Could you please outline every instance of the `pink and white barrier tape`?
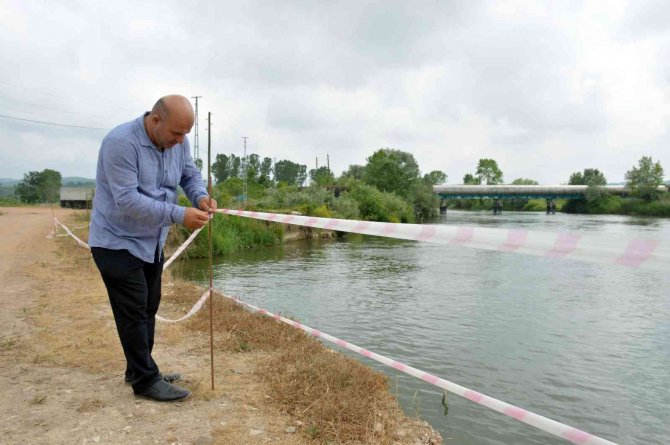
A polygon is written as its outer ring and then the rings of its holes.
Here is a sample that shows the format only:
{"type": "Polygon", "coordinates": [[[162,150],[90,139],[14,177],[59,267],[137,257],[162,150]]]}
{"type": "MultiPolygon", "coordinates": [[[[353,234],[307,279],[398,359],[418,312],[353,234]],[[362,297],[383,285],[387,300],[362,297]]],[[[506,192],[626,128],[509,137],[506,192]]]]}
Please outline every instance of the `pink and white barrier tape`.
{"type": "Polygon", "coordinates": [[[204,304],[210,296],[210,292],[208,289],[199,299],[187,313],[183,316],[177,319],[167,319],[160,316],[156,314],[156,319],[163,322],[171,323],[175,323],[180,322],[187,319],[191,317],[201,310],[204,304]]]}
{"type": "MultiPolygon", "coordinates": [[[[163,322],[174,323],[185,320],[191,317],[200,310],[209,296],[210,292],[207,290],[186,314],[178,319],[167,319],[160,316],[156,315],[156,319],[163,322]]],[[[189,237],[173,254],[164,264],[163,269],[165,269],[171,265],[174,261],[191,243],[196,237],[202,229],[196,229],[189,237]]],[[[90,250],[90,246],[77,237],[63,224],[57,219],[57,218],[53,217],[54,223],[63,228],[80,246],[90,250]]],[[[56,236],[54,230],[48,237],[56,236]]]]}
{"type": "Polygon", "coordinates": [[[604,264],[613,264],[635,268],[665,271],[670,270],[670,241],[646,238],[629,238],[618,236],[606,236],[599,234],[557,233],[511,229],[439,225],[402,224],[323,218],[227,209],[218,209],[219,213],[275,222],[323,229],[408,240],[423,241],[505,252],[511,252],[553,258],[564,258],[604,264]]]}
{"type": "MultiPolygon", "coordinates": [[[[63,228],[69,236],[70,236],[76,241],[78,245],[87,249],[90,250],[90,246],[86,243],[80,239],[70,231],[70,229],[63,224],[56,218],[54,216],[53,220],[55,225],[57,225],[63,228]]],[[[55,236],[55,232],[54,231],[53,236],[55,236]]]]}
{"type": "MultiPolygon", "coordinates": [[[[223,296],[241,305],[261,314],[268,316],[320,338],[369,358],[407,374],[494,410],[549,433],[580,445],[617,445],[612,442],[507,403],[461,386],[400,362],[370,351],[300,323],[280,316],[219,292],[223,296]]],[[[177,319],[166,319],[157,315],[157,319],[164,322],[175,323],[188,319],[200,311],[211,294],[211,290],[207,290],[184,316],[177,319]]],[[[196,237],[200,229],[197,229],[165,264],[164,268],[170,265],[196,237]]],[[[90,250],[89,246],[73,234],[68,228],[55,218],[54,223],[62,227],[81,246],[90,250]]],[[[322,228],[328,227],[311,226],[322,228]]],[[[365,233],[371,235],[375,233],[365,233]]]]}
{"type": "Polygon", "coordinates": [[[202,229],[203,228],[199,228],[194,231],[189,237],[173,254],[164,264],[163,269],[167,269],[174,261],[192,242],[195,239],[202,229]]]}
{"type": "Polygon", "coordinates": [[[472,390],[397,361],[373,352],[300,323],[286,318],[224,294],[215,290],[218,294],[254,311],[302,330],[318,338],[322,339],[369,358],[402,372],[465,398],[471,401],[489,408],[546,432],[580,445],[616,445],[615,443],[534,413],[472,390]]]}

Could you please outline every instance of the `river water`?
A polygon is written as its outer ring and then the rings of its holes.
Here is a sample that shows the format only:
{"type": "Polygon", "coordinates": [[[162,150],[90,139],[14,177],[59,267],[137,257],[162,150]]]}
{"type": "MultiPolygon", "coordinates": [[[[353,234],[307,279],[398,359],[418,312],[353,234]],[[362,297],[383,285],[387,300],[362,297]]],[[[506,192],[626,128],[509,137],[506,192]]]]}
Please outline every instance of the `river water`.
{"type": "MultiPolygon", "coordinates": [[[[670,275],[665,273],[441,245],[352,235],[336,240],[299,241],[281,246],[238,252],[215,260],[215,287],[270,311],[288,314],[317,329],[493,397],[622,444],[670,444],[670,275]]],[[[390,376],[391,388],[408,414],[420,416],[441,432],[447,444],[563,444],[562,440],[452,394],[447,395],[448,415],[444,416],[440,389],[357,355],[356,358],[390,376]]],[[[434,223],[550,231],[599,232],[614,237],[640,235],[670,240],[670,220],[611,216],[596,216],[510,212],[495,216],[487,212],[449,212],[434,223]]],[[[204,261],[190,260],[176,268],[182,276],[206,284],[207,265],[204,261]]]]}

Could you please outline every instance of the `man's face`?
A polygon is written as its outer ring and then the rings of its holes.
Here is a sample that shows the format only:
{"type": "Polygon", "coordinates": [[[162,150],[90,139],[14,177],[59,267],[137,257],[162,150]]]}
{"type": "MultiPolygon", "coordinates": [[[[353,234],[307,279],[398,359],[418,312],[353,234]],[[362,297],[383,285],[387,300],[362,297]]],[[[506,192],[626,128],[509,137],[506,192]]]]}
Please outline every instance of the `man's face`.
{"type": "Polygon", "coordinates": [[[193,125],[193,120],[191,116],[185,115],[179,115],[179,113],[171,113],[165,118],[161,118],[158,116],[154,115],[155,122],[154,133],[153,135],[158,148],[170,148],[179,143],[180,145],[182,143],[186,135],[190,132],[193,125]]]}

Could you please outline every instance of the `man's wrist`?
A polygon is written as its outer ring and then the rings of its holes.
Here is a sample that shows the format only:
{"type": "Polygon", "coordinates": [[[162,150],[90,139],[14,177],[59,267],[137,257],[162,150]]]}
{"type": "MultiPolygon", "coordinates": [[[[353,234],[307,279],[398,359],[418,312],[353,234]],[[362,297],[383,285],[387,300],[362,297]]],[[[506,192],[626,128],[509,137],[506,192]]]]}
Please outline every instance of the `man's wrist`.
{"type": "Polygon", "coordinates": [[[183,207],[175,205],[173,205],[170,215],[173,223],[183,225],[185,214],[186,209],[183,207]]]}
{"type": "Polygon", "coordinates": [[[200,195],[196,198],[195,207],[200,208],[202,198],[203,199],[209,199],[209,195],[205,194],[201,195],[200,195]]]}

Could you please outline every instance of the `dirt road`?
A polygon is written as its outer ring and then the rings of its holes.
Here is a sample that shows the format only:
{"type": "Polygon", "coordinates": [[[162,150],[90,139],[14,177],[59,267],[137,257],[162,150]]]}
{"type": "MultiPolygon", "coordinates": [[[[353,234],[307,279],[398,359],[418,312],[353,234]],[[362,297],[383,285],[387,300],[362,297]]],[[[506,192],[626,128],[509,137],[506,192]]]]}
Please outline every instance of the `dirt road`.
{"type": "MultiPolygon", "coordinates": [[[[0,444],[83,444],[102,443],[125,444],[251,444],[262,443],[295,444],[317,443],[303,431],[302,424],[272,405],[265,384],[254,370],[259,365],[262,353],[233,353],[222,351],[216,353],[217,389],[210,391],[208,338],[178,325],[159,324],[154,354],[163,371],[178,371],[185,375],[184,386],[194,390],[194,397],[180,403],[158,403],[135,397],[121,379],[125,365],[104,288],[88,252],[68,237],[46,238],[52,228],[50,207],[0,208],[0,392],[0,444]]],[[[401,418],[398,432],[390,443],[403,444],[439,443],[436,435],[427,425],[401,418]]],[[[71,227],[85,224],[82,211],[55,209],[56,216],[71,227]]],[[[168,300],[160,310],[163,315],[180,315],[185,308],[171,305],[168,300]]],[[[165,280],[164,295],[169,294],[174,283],[165,280]]]]}

